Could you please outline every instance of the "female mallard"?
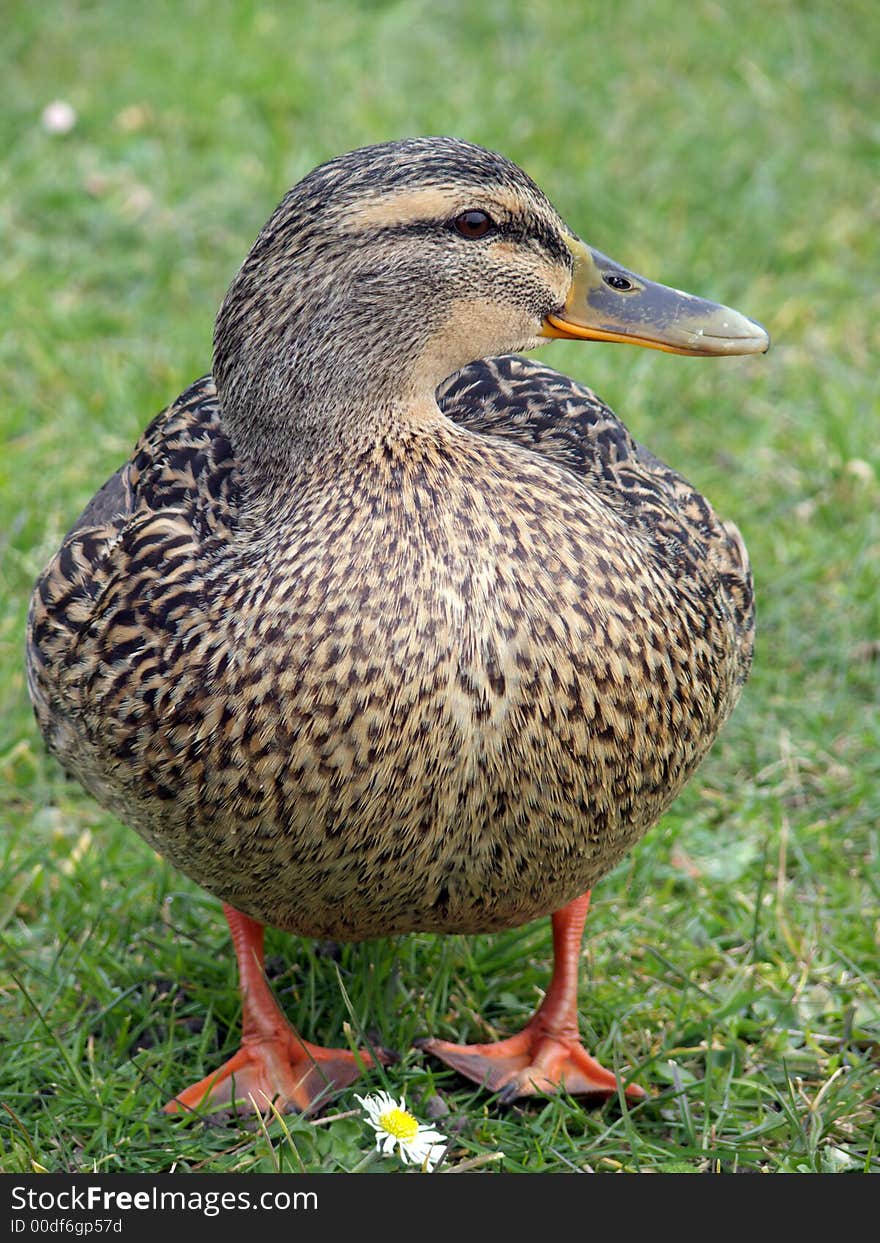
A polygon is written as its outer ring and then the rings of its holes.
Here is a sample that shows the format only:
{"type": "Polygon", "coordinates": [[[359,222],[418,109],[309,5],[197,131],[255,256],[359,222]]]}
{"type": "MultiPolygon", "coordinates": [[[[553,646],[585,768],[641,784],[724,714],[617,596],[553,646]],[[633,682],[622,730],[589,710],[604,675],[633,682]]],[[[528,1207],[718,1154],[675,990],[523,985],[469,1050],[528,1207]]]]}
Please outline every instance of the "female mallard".
{"type": "Polygon", "coordinates": [[[552,912],[555,962],[548,994],[524,1031],[496,1045],[457,1046],[431,1039],[422,1046],[506,1098],[564,1086],[569,1092],[610,1094],[617,1082],[579,1043],[576,1014],[577,960],[590,889],[654,823],[694,771],[736,701],[752,656],[752,589],[742,540],[684,480],[635,443],[606,406],[571,380],[508,354],[556,337],[626,341],[685,354],[748,354],[768,348],[764,329],[734,311],[645,281],[582,243],[525,173],[501,156],[447,137],[370,146],[323,164],[287,193],[234,278],[216,322],[213,375],[200,380],[149,425],[130,460],[96,495],[35,587],[27,639],[31,697],[49,747],[86,788],[193,879],[223,900],[237,954],[244,1008],[242,1048],[225,1066],[172,1101],[168,1108],[225,1105],[234,1095],[305,1110],[360,1071],[350,1052],[305,1044],[281,1015],[261,973],[263,923],[306,936],[351,940],[410,932],[477,933],[510,927],[552,912]]]}

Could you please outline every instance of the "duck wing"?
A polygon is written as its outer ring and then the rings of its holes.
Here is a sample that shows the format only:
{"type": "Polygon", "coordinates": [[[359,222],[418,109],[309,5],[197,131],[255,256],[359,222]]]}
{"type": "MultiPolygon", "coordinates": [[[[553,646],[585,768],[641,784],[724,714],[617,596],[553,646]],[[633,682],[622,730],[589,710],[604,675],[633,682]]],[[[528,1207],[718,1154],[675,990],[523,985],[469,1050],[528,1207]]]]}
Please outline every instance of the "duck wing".
{"type": "MultiPolygon", "coordinates": [[[[80,689],[89,676],[89,662],[94,652],[90,629],[108,593],[127,589],[125,579],[133,545],[149,541],[151,529],[161,529],[166,548],[177,540],[204,545],[213,538],[228,538],[236,524],[238,481],[230,443],[222,433],[214,379],[207,375],[195,383],[146,427],[129,460],[113,474],[89,502],[34,585],[28,618],[26,644],[28,685],[37,720],[49,748],[67,769],[85,781],[83,758],[89,725],[80,709],[80,689]]],[[[116,650],[120,659],[137,651],[137,635],[131,634],[128,654],[125,641],[116,650]]]]}
{"type": "Polygon", "coordinates": [[[744,682],[750,671],[754,639],[754,594],[747,549],[736,525],[720,519],[706,498],[684,478],[633,438],[623,423],[593,391],[549,367],[516,354],[475,361],[445,381],[436,394],[441,408],[450,419],[477,434],[510,442],[570,470],[641,534],[647,554],[656,558],[679,583],[702,586],[732,618],[738,650],[739,682],[744,682]]]}

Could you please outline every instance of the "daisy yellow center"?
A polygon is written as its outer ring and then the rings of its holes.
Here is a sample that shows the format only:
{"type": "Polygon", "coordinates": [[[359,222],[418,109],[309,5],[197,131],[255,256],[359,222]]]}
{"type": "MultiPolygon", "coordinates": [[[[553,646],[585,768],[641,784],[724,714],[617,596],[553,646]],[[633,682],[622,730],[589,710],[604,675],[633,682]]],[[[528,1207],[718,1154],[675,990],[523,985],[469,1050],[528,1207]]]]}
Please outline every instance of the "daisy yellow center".
{"type": "Polygon", "coordinates": [[[409,1143],[417,1137],[419,1123],[409,1112],[396,1107],[386,1111],[379,1116],[378,1121],[382,1128],[397,1139],[409,1143]]]}

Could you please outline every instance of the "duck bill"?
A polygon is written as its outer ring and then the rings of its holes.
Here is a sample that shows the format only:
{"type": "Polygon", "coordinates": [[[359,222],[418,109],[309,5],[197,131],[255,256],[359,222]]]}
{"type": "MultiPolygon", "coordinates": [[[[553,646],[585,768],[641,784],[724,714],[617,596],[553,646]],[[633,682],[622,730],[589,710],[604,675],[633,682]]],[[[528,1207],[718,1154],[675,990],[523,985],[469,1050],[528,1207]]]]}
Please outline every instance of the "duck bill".
{"type": "Polygon", "coordinates": [[[620,342],[686,355],[737,355],[767,352],[770,337],[760,324],[725,306],[650,281],[626,269],[576,238],[566,239],[574,257],[572,285],[563,309],[543,320],[542,337],[620,342]]]}

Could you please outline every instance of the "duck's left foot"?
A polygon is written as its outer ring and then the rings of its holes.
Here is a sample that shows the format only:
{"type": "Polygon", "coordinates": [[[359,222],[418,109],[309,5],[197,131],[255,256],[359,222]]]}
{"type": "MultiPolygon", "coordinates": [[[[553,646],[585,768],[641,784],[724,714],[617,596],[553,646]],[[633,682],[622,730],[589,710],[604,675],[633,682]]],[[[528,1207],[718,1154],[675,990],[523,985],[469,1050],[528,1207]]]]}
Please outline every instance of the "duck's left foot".
{"type": "MultiPolygon", "coordinates": [[[[562,1089],[570,1094],[608,1097],[617,1095],[621,1085],[614,1073],[602,1066],[584,1047],[578,1039],[561,1038],[542,1032],[534,1019],[522,1032],[497,1043],[462,1045],[434,1039],[416,1041],[418,1047],[435,1056],[467,1078],[499,1094],[501,1101],[507,1103],[521,1097],[544,1093],[552,1094],[562,1089]]],[[[646,1094],[639,1085],[629,1084],[624,1087],[627,1098],[633,1102],[643,1099],[646,1094]]]]}
{"type": "Polygon", "coordinates": [[[622,1087],[628,1099],[634,1102],[645,1098],[646,1092],[636,1084],[623,1084],[586,1051],[579,1039],[577,1013],[577,971],[581,939],[590,897],[589,891],[553,915],[554,970],[550,985],[541,1006],[523,1030],[510,1038],[491,1044],[460,1045],[435,1039],[417,1040],[417,1046],[437,1057],[464,1076],[498,1094],[505,1104],[519,1097],[564,1090],[573,1095],[616,1096],[622,1087]]]}

